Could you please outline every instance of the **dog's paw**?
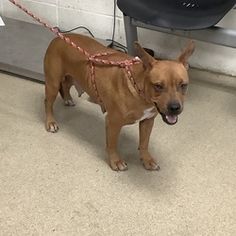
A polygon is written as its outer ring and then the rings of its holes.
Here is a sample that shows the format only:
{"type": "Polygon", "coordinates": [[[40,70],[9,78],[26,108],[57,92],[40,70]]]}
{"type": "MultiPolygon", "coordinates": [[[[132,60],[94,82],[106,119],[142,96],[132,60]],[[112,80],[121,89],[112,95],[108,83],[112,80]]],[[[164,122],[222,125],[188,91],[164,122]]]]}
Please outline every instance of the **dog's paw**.
{"type": "Polygon", "coordinates": [[[146,159],[141,159],[142,162],[145,168],[145,169],[150,170],[154,170],[158,171],[160,170],[160,166],[158,165],[154,159],[150,159],[144,160],[146,159]]]}
{"type": "Polygon", "coordinates": [[[64,100],[64,105],[67,106],[75,106],[75,104],[73,100],[71,99],[67,99],[69,100],[64,100]]]}
{"type": "Polygon", "coordinates": [[[110,165],[112,169],[112,170],[117,171],[124,171],[128,169],[128,166],[126,162],[122,160],[117,160],[119,161],[110,161],[110,165]]]}
{"type": "Polygon", "coordinates": [[[59,128],[56,122],[49,122],[46,124],[46,128],[48,132],[55,133],[59,130],[59,128]]]}

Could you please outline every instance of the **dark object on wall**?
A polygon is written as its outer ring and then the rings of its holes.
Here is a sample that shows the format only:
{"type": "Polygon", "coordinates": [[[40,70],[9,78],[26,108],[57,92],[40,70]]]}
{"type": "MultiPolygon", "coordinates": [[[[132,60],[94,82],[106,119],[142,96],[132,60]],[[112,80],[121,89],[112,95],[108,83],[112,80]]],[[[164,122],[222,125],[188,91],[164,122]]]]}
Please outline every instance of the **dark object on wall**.
{"type": "Polygon", "coordinates": [[[161,27],[173,29],[187,30],[202,29],[210,27],[218,23],[225,15],[233,7],[236,2],[235,0],[128,0],[118,0],[117,2],[118,6],[124,14],[129,16],[144,23],[161,27]]]}

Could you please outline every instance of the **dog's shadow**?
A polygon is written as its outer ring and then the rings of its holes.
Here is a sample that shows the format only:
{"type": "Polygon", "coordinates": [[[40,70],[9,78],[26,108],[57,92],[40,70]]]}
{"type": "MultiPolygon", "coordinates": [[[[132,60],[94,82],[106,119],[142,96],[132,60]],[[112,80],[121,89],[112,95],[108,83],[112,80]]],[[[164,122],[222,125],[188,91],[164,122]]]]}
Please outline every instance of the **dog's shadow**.
{"type": "MultiPolygon", "coordinates": [[[[80,99],[76,99],[76,107],[64,107],[62,99],[57,98],[54,106],[55,116],[60,128],[59,132],[62,132],[72,136],[79,145],[86,145],[91,151],[88,155],[94,158],[99,158],[104,161],[104,165],[110,172],[107,162],[107,155],[105,149],[106,142],[105,131],[105,115],[102,114],[100,107],[87,101],[81,101],[80,99]]],[[[173,168],[170,176],[167,171],[146,171],[139,160],[138,145],[138,123],[133,126],[124,126],[119,137],[118,151],[127,162],[129,166],[129,170],[118,177],[121,182],[129,180],[135,186],[145,188],[150,190],[151,195],[154,189],[163,193],[167,191],[167,189],[163,183],[163,179],[168,182],[171,182],[174,177],[173,168]],[[162,178],[162,181],[158,183],[157,178],[162,178]]],[[[155,147],[151,141],[150,151],[158,156],[164,156],[165,154],[159,152],[155,147]]],[[[160,159],[160,166],[166,166],[165,161],[160,159]]]]}
{"type": "MultiPolygon", "coordinates": [[[[80,99],[76,100],[76,107],[68,107],[64,106],[61,99],[57,99],[55,106],[55,115],[58,122],[60,128],[60,132],[66,132],[75,137],[81,145],[86,145],[96,153],[96,156],[107,162],[107,156],[105,150],[106,141],[105,132],[105,115],[102,114],[100,107],[87,101],[80,102],[80,99]]],[[[119,139],[118,150],[121,151],[122,156],[125,155],[131,162],[131,158],[129,158],[129,150],[137,150],[137,138],[133,137],[128,132],[124,132],[126,127],[123,127],[119,139]]]]}

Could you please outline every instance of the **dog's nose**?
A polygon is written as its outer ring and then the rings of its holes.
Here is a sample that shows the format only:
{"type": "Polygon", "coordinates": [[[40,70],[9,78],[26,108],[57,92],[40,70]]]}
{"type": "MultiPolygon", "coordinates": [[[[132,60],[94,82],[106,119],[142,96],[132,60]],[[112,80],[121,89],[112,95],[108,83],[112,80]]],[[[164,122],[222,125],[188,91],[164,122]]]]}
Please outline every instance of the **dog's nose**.
{"type": "Polygon", "coordinates": [[[171,102],[173,103],[169,103],[168,106],[168,111],[171,113],[178,113],[180,111],[181,107],[180,103],[176,102],[171,102]]]}

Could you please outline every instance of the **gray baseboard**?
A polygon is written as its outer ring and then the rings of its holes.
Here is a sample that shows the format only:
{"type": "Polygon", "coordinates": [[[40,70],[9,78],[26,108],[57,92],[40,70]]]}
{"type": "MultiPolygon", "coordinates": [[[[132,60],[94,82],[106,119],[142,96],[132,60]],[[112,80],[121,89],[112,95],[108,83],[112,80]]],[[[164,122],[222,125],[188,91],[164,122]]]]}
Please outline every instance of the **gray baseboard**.
{"type": "MultiPolygon", "coordinates": [[[[2,17],[6,25],[6,26],[0,28],[0,70],[8,73],[12,73],[18,75],[29,78],[33,80],[44,81],[43,68],[43,61],[44,55],[48,46],[50,42],[55,36],[52,32],[42,26],[17,20],[12,19],[10,18],[2,17]]],[[[106,45],[109,44],[102,40],[98,40],[106,45]]]]}
{"type": "Polygon", "coordinates": [[[0,28],[0,70],[31,78],[37,80],[43,81],[43,59],[46,49],[50,42],[54,37],[54,35],[46,29],[44,27],[30,23],[3,17],[6,26],[0,28]]]}

